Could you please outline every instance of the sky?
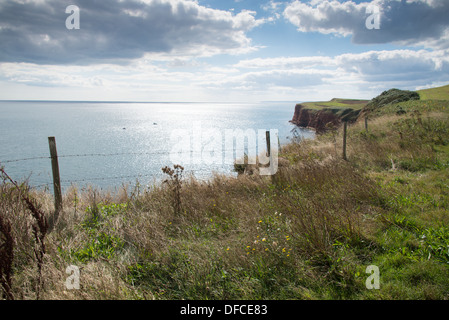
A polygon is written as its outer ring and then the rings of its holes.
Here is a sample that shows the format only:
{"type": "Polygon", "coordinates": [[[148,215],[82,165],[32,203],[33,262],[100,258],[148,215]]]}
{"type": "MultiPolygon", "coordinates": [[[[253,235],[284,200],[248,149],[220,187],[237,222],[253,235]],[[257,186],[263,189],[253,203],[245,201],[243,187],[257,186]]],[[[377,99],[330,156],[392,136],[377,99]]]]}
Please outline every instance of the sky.
{"type": "Polygon", "coordinates": [[[391,88],[414,90],[449,84],[449,0],[375,0],[371,1],[321,0],[300,1],[246,0],[0,0],[0,100],[138,101],[215,102],[301,101],[328,100],[332,98],[351,98],[370,99],[391,88]]]}

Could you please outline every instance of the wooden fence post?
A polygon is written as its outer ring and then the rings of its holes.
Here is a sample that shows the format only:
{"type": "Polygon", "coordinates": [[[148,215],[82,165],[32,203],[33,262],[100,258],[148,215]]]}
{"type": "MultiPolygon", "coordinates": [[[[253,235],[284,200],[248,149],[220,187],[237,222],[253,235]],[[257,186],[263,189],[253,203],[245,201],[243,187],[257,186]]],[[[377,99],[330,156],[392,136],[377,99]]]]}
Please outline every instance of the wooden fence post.
{"type": "Polygon", "coordinates": [[[346,148],[347,136],[347,121],[344,122],[343,139],[343,159],[346,160],[347,160],[346,148]]]}
{"type": "Polygon", "coordinates": [[[364,121],[365,119],[365,131],[368,132],[368,118],[366,115],[364,121]]]}
{"type": "Polygon", "coordinates": [[[280,154],[282,151],[280,142],[279,135],[277,135],[278,146],[279,152],[280,154]]]}
{"type": "Polygon", "coordinates": [[[272,170],[273,166],[273,160],[271,152],[271,141],[270,132],[268,129],[266,132],[267,154],[268,158],[269,156],[269,165],[271,176],[271,181],[274,185],[276,181],[275,173],[274,175],[272,170]]]}
{"type": "Polygon", "coordinates": [[[49,219],[49,230],[51,231],[56,223],[59,216],[59,214],[62,210],[63,206],[62,205],[62,196],[60,179],[58,159],[57,152],[55,137],[48,137],[50,153],[51,158],[52,170],[54,190],[55,208],[55,212],[49,219]]]}
{"type": "Polygon", "coordinates": [[[267,152],[267,156],[271,158],[271,148],[270,135],[270,131],[266,131],[266,136],[267,152]]]}

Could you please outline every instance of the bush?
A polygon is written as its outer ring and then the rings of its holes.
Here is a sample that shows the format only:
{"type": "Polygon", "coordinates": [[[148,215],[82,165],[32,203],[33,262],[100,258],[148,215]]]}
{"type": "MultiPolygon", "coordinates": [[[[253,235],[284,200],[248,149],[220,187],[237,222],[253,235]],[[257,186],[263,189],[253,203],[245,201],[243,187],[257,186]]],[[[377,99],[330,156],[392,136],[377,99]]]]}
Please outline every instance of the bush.
{"type": "MultiPolygon", "coordinates": [[[[407,91],[396,89],[391,89],[384,92],[380,95],[374,98],[364,107],[362,112],[372,112],[387,105],[412,100],[419,100],[420,98],[419,93],[412,91],[407,91]]],[[[403,113],[400,108],[399,112],[403,113]]]]}

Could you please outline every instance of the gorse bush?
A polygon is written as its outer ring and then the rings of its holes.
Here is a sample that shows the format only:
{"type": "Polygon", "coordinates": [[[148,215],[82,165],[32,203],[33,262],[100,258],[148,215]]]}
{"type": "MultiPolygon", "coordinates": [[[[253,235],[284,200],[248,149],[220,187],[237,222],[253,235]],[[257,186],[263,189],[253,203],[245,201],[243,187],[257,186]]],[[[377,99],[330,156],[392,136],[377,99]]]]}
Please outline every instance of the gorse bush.
{"type": "MultiPolygon", "coordinates": [[[[383,107],[387,105],[391,105],[411,100],[418,100],[421,98],[417,92],[404,90],[395,89],[391,89],[383,92],[380,95],[374,98],[363,108],[362,112],[371,112],[375,111],[376,112],[383,107]]],[[[403,109],[399,108],[398,111],[403,109]]]]}

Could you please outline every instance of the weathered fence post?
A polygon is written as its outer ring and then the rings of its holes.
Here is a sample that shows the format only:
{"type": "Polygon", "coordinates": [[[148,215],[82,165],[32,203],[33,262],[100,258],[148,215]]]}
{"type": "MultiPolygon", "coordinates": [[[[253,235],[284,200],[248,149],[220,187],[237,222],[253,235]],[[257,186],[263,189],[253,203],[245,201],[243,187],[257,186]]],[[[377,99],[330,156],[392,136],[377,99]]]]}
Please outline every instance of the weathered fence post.
{"type": "Polygon", "coordinates": [[[368,132],[368,118],[366,115],[364,121],[365,119],[365,131],[368,132]]]}
{"type": "Polygon", "coordinates": [[[343,159],[346,160],[347,160],[346,148],[347,136],[347,121],[344,122],[343,139],[343,159]]]}
{"type": "Polygon", "coordinates": [[[266,131],[266,136],[267,152],[267,156],[271,158],[271,148],[270,135],[270,131],[266,131]]]}
{"type": "Polygon", "coordinates": [[[279,152],[280,154],[282,152],[281,145],[279,137],[279,135],[277,135],[278,146],[279,152]]]}
{"type": "Polygon", "coordinates": [[[51,158],[52,170],[54,190],[55,208],[55,212],[49,219],[49,230],[51,231],[56,223],[59,216],[59,214],[62,210],[63,206],[62,205],[62,196],[60,179],[58,159],[57,152],[55,137],[48,137],[50,153],[51,158]]]}
{"type": "Polygon", "coordinates": [[[268,158],[269,156],[269,164],[271,180],[272,183],[275,184],[276,180],[275,174],[273,172],[273,159],[271,151],[271,141],[270,132],[268,129],[266,132],[267,154],[268,158]]]}

